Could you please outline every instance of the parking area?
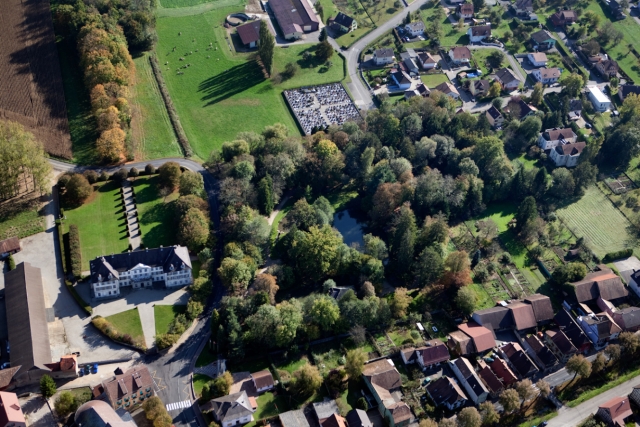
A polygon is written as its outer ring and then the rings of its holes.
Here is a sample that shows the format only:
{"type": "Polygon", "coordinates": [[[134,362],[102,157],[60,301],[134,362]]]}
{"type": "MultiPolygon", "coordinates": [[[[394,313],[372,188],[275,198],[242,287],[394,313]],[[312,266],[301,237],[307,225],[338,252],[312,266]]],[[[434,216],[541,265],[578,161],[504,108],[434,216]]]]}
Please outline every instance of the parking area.
{"type": "Polygon", "coordinates": [[[26,421],[28,427],[49,427],[56,426],[57,424],[49,407],[44,399],[40,395],[33,395],[19,398],[19,403],[25,417],[26,421]]]}

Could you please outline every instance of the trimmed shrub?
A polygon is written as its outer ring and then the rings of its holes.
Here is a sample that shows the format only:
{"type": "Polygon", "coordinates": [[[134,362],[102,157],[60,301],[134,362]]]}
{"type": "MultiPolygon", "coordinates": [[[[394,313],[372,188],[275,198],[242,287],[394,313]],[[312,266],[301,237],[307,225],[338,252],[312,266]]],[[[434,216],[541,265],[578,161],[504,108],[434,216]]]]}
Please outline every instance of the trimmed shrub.
{"type": "Polygon", "coordinates": [[[71,224],[69,227],[68,237],[69,239],[69,251],[71,266],[71,271],[74,277],[80,278],[81,274],[81,252],[79,232],[77,225],[71,224]]]}
{"type": "Polygon", "coordinates": [[[100,182],[104,182],[108,180],[109,178],[109,174],[107,172],[103,171],[100,175],[98,179],[100,182]]]}
{"type": "Polygon", "coordinates": [[[14,270],[16,267],[15,261],[12,255],[9,255],[8,258],[8,267],[9,271],[14,270]]]}
{"type": "Polygon", "coordinates": [[[180,335],[176,334],[172,334],[166,333],[168,334],[163,334],[157,335],[155,340],[155,344],[159,351],[170,347],[178,341],[180,335]]]}
{"type": "Polygon", "coordinates": [[[145,173],[148,175],[155,174],[156,172],[156,167],[151,164],[147,164],[145,167],[145,173]]]}
{"type": "Polygon", "coordinates": [[[119,170],[114,173],[111,177],[114,181],[118,182],[122,182],[127,179],[129,175],[128,171],[124,168],[120,168],[119,170]]]}
{"type": "Polygon", "coordinates": [[[139,175],[140,174],[138,169],[134,167],[132,167],[129,172],[129,176],[132,177],[138,177],[139,175]]]}
{"type": "Polygon", "coordinates": [[[623,250],[618,251],[609,253],[606,254],[602,260],[604,263],[608,263],[618,259],[625,258],[627,258],[633,255],[633,249],[628,248],[623,250]]]}
{"type": "Polygon", "coordinates": [[[87,179],[90,184],[93,184],[97,182],[99,178],[99,176],[97,172],[93,170],[87,170],[83,172],[83,174],[87,179]]]}

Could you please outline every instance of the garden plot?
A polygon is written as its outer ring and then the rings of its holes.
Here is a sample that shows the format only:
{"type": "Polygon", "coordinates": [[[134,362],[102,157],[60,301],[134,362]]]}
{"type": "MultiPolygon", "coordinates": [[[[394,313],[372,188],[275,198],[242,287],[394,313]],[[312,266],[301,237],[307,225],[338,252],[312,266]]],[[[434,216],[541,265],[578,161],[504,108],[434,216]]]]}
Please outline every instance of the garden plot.
{"type": "Polygon", "coordinates": [[[509,293],[504,289],[499,280],[492,280],[483,284],[484,288],[494,301],[498,301],[510,299],[509,293]]]}
{"type": "Polygon", "coordinates": [[[634,189],[637,188],[635,184],[625,173],[622,173],[618,175],[613,175],[605,179],[605,182],[614,194],[622,194],[634,189]]]}

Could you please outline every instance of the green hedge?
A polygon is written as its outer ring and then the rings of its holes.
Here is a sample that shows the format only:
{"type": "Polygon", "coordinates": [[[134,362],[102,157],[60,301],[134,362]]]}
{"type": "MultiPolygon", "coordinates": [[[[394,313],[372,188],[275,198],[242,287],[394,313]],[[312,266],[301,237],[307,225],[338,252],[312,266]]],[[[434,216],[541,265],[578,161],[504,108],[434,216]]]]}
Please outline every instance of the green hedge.
{"type": "Polygon", "coordinates": [[[93,313],[92,308],[78,293],[73,284],[66,280],[65,279],[65,283],[67,287],[67,288],[74,298],[79,305],[90,315],[93,313]]]}
{"type": "Polygon", "coordinates": [[[78,226],[72,223],[69,227],[68,237],[69,245],[69,253],[71,265],[71,271],[74,277],[79,278],[81,277],[81,267],[82,263],[80,241],[78,226]]]}
{"type": "Polygon", "coordinates": [[[614,252],[608,253],[604,256],[603,261],[605,263],[606,263],[619,259],[623,258],[627,258],[633,255],[633,249],[627,248],[629,249],[626,249],[614,252]]]}

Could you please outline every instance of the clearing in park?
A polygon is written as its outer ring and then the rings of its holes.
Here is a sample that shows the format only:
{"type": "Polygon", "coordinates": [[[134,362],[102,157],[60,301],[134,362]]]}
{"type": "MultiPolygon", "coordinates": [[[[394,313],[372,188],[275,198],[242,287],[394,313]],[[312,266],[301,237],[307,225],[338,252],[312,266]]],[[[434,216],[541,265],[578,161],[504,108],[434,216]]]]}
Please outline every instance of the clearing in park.
{"type": "Polygon", "coordinates": [[[157,23],[158,40],[157,55],[168,88],[187,136],[196,156],[205,160],[212,150],[220,147],[223,142],[233,140],[240,131],[260,132],[266,127],[278,122],[284,123],[294,135],[301,134],[282,96],[283,90],[297,87],[342,81],[344,77],[343,60],[335,53],[331,59],[332,65],[328,67],[317,62],[313,56],[307,60],[303,60],[304,51],[314,54],[315,46],[311,44],[290,45],[286,48],[275,47],[273,76],[277,76],[290,61],[300,67],[294,77],[280,82],[279,78],[266,79],[260,68],[252,58],[253,53],[236,53],[231,45],[232,39],[226,39],[227,31],[222,25],[227,14],[239,11],[237,6],[191,16],[159,17],[157,23]]]}
{"type": "Polygon", "coordinates": [[[631,224],[595,185],[586,190],[585,195],[578,201],[558,210],[557,215],[570,230],[579,237],[584,237],[585,241],[597,256],[601,258],[607,253],[618,251],[627,248],[631,238],[628,231],[631,224]]]}

